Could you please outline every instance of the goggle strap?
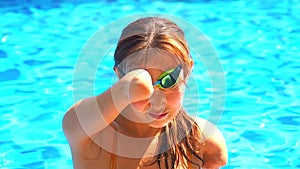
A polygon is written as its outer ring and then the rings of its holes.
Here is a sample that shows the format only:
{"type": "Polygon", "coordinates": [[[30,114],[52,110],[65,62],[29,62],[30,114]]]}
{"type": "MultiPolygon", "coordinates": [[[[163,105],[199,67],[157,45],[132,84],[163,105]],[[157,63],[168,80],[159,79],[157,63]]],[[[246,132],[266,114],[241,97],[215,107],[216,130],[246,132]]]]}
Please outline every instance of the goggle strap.
{"type": "Polygon", "coordinates": [[[154,86],[159,85],[161,82],[161,80],[156,81],[153,85],[154,86]]]}

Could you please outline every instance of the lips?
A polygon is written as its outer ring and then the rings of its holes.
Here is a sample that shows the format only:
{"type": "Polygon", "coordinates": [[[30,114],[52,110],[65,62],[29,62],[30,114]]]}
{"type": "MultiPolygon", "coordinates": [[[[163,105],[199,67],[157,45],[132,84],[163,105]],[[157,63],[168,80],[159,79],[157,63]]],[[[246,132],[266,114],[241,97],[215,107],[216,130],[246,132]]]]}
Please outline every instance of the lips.
{"type": "Polygon", "coordinates": [[[158,114],[154,113],[149,113],[150,116],[155,119],[162,119],[167,116],[167,113],[162,113],[158,114]]]}

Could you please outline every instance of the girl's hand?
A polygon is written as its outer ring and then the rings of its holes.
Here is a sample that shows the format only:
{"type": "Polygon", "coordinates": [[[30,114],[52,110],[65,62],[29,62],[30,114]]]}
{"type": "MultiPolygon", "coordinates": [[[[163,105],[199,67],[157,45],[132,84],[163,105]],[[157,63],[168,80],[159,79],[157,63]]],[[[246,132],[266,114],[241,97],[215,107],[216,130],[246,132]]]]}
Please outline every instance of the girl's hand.
{"type": "Polygon", "coordinates": [[[154,88],[153,88],[151,76],[146,70],[142,69],[138,69],[130,72],[120,79],[120,81],[124,83],[124,89],[123,87],[125,93],[124,93],[128,98],[130,103],[136,102],[142,100],[144,100],[150,98],[150,97],[154,91],[154,88]]]}

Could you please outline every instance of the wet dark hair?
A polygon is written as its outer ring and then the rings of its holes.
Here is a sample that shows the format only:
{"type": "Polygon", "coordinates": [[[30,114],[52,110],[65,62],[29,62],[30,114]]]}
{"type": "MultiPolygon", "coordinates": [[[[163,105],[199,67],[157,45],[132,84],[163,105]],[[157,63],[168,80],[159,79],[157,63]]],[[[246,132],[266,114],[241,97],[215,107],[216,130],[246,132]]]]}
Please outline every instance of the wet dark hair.
{"type": "MultiPolygon", "coordinates": [[[[153,48],[161,49],[167,51],[176,56],[185,64],[187,69],[185,73],[187,75],[190,71],[192,66],[189,61],[191,60],[189,48],[187,43],[184,37],[184,33],[182,29],[178,27],[175,23],[167,19],[158,17],[148,17],[139,19],[129,24],[123,31],[114,54],[115,66],[119,64],[128,56],[136,52],[153,48]]],[[[158,154],[153,162],[147,165],[151,165],[158,163],[159,168],[161,168],[164,162],[166,169],[170,169],[177,168],[179,164],[184,164],[188,168],[188,163],[199,166],[200,169],[204,164],[202,157],[201,147],[204,138],[200,129],[196,122],[187,114],[185,110],[181,109],[177,116],[166,126],[162,129],[166,134],[159,139],[159,147],[157,150],[158,154]],[[165,152],[164,149],[167,146],[168,148],[165,152]],[[195,157],[197,158],[190,158],[195,157]]]]}

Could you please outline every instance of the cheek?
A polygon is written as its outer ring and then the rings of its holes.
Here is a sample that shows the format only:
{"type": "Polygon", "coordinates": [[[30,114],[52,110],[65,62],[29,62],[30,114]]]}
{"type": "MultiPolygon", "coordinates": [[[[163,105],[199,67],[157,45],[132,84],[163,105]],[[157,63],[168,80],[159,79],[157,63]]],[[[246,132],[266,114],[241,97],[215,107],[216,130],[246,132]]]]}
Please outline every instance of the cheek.
{"type": "Polygon", "coordinates": [[[171,93],[167,94],[167,95],[166,97],[169,105],[173,105],[171,106],[174,107],[180,106],[181,108],[182,100],[182,94],[179,92],[175,92],[171,93]]]}

